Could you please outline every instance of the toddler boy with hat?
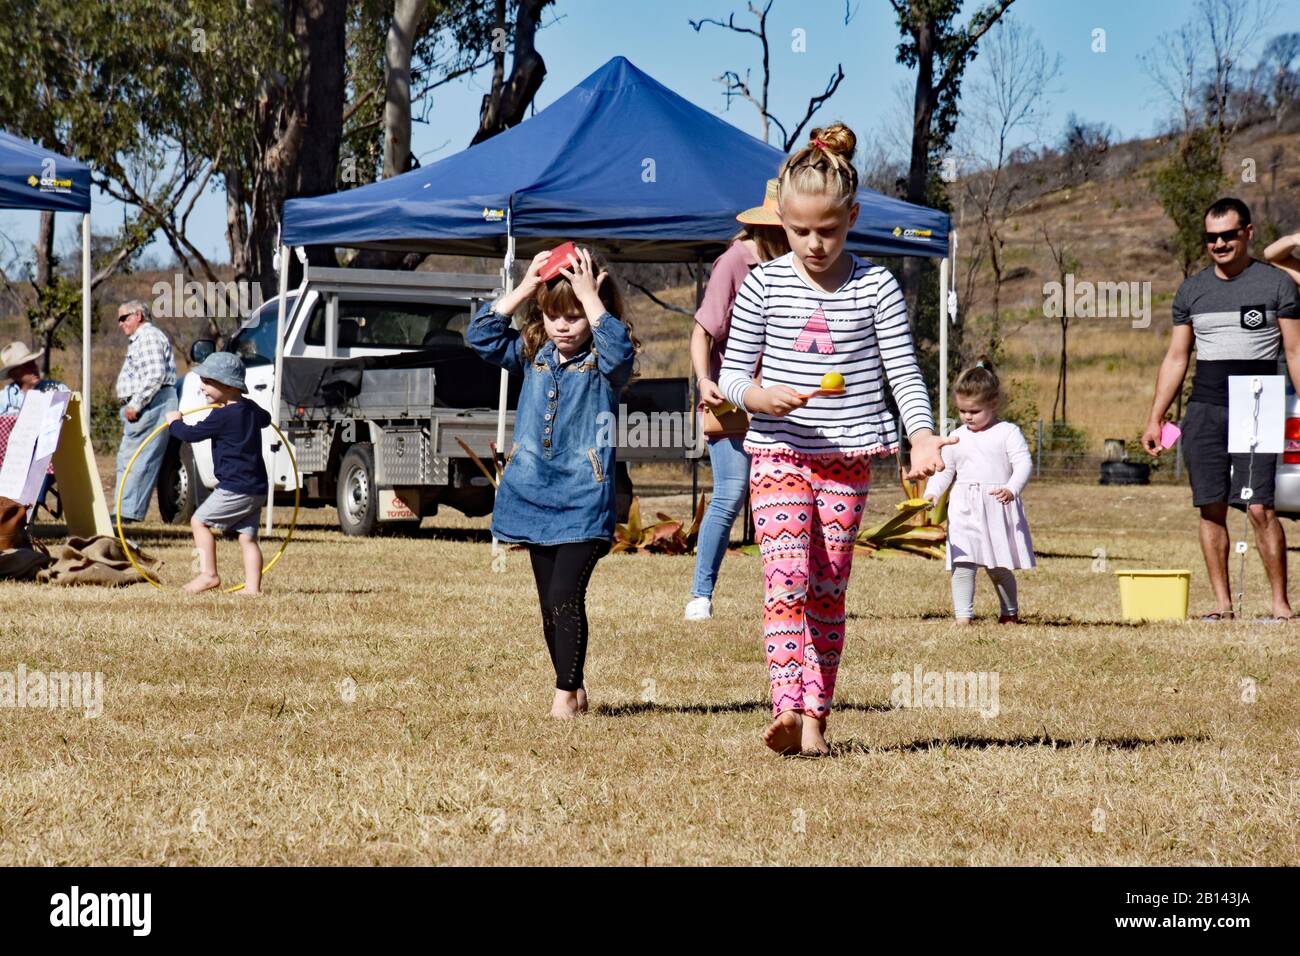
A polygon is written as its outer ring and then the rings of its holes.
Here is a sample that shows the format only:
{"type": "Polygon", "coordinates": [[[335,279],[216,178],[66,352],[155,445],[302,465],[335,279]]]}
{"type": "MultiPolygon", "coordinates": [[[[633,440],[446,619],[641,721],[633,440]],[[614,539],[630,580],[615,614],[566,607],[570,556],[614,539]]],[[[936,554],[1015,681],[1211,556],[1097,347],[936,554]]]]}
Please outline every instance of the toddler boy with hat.
{"type": "Polygon", "coordinates": [[[221,587],[216,567],[215,540],[212,530],[238,533],[244,568],[244,587],[239,594],[260,596],[263,557],[257,539],[261,507],[269,492],[260,434],[272,418],[267,411],[245,397],[245,368],[240,358],[231,352],[216,352],[208,356],[195,371],[201,380],[201,391],[209,401],[220,406],[195,425],[185,425],[178,410],[167,414],[170,435],[182,441],[195,442],[210,439],[217,486],[192,516],[191,525],[201,564],[199,574],[183,588],[192,594],[221,587]]]}

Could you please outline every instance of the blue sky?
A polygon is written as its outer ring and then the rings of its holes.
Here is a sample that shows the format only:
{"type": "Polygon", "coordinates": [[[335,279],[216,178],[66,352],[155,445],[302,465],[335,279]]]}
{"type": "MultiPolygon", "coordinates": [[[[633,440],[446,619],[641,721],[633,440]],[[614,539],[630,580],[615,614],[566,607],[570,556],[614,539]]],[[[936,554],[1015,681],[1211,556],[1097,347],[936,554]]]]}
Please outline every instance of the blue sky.
{"type": "MultiPolygon", "coordinates": [[[[723,20],[734,10],[738,23],[753,24],[744,0],[559,0],[547,14],[536,42],[549,70],[535,106],[543,109],[614,55],[622,55],[682,95],[753,134],[760,132],[755,108],[739,99],[726,111],[718,76],[727,68],[759,76],[758,40],[707,24],[697,34],[687,20],[710,16],[723,20]]],[[[1062,63],[1061,75],[1042,103],[1046,139],[1054,140],[1071,111],[1090,121],[1108,123],[1124,138],[1153,134],[1168,109],[1143,71],[1138,56],[1156,45],[1158,37],[1191,19],[1195,0],[1017,0],[1010,9],[1062,63]],[[1094,29],[1105,29],[1106,52],[1092,52],[1094,29]]],[[[809,97],[821,92],[839,62],[847,77],[816,120],[842,119],[855,129],[864,148],[889,141],[887,130],[898,121],[897,85],[913,81],[913,73],[895,62],[898,34],[888,0],[850,0],[858,8],[850,26],[843,26],[843,0],[775,0],[767,27],[772,51],[771,111],[790,127],[801,118],[809,97]],[[792,30],[804,30],[806,53],[792,51],[792,30]]],[[[479,104],[490,75],[486,72],[438,90],[427,123],[415,126],[412,147],[425,165],[465,147],[476,128],[479,104]]],[[[211,191],[200,199],[190,220],[190,239],[215,261],[227,261],[223,195],[211,191]]],[[[0,230],[28,246],[35,238],[38,215],[31,213],[0,213],[0,230]]],[[[1281,32],[1300,30],[1300,2],[1281,0],[1262,40],[1281,32]]],[[[100,193],[95,194],[96,232],[111,229],[122,217],[122,207],[100,193]]],[[[76,241],[73,217],[59,216],[58,248],[71,249],[76,241]]],[[[167,262],[171,252],[157,240],[149,249],[167,262]]],[[[971,80],[981,72],[978,58],[967,72],[971,80]]]]}

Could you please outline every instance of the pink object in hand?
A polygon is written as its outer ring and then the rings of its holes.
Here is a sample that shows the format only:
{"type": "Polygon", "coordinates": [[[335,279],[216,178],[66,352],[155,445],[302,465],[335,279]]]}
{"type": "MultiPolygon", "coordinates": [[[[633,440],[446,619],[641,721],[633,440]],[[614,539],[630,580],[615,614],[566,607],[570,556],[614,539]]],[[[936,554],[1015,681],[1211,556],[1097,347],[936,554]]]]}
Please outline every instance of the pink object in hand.
{"type": "Polygon", "coordinates": [[[1167,449],[1173,447],[1181,435],[1181,431],[1179,427],[1171,422],[1165,422],[1161,430],[1160,441],[1162,446],[1167,449]]]}

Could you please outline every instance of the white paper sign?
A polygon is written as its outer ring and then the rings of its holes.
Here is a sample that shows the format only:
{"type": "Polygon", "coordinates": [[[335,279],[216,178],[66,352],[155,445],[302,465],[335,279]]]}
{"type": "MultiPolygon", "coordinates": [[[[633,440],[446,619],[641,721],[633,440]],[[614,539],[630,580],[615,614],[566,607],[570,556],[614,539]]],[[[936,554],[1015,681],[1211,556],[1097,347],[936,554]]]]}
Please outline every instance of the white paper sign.
{"type": "Polygon", "coordinates": [[[50,406],[45,415],[39,430],[33,458],[38,459],[47,458],[53,454],[57,448],[59,437],[63,422],[63,405],[57,406],[52,400],[50,406]]]}
{"type": "Polygon", "coordinates": [[[65,391],[33,392],[27,394],[8,442],[3,463],[0,467],[0,495],[30,506],[36,499],[45,478],[50,459],[57,448],[71,393],[65,391]]]}
{"type": "Polygon", "coordinates": [[[23,406],[9,438],[3,463],[0,467],[0,495],[25,504],[31,504],[23,500],[23,495],[34,454],[36,444],[50,401],[50,393],[32,391],[25,396],[23,406]]]}
{"type": "Polygon", "coordinates": [[[1232,454],[1248,454],[1252,449],[1252,438],[1258,438],[1253,450],[1260,454],[1276,454],[1284,451],[1285,409],[1285,377],[1280,375],[1263,375],[1259,376],[1229,376],[1229,420],[1228,451],[1232,454]],[[1256,382],[1259,386],[1258,405],[1256,401],[1256,382]]]}

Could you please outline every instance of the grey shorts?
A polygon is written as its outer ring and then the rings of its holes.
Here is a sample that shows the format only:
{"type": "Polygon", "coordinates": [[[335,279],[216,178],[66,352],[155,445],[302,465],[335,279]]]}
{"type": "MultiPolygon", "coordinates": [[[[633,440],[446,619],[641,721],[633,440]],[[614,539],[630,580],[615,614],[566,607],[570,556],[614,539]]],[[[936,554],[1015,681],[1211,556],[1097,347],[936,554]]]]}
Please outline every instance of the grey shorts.
{"type": "Polygon", "coordinates": [[[1250,454],[1228,454],[1228,407],[1203,402],[1188,402],[1182,425],[1182,452],[1193,492],[1193,507],[1216,503],[1226,503],[1237,509],[1244,509],[1245,504],[1239,495],[1249,475],[1252,490],[1251,504],[1272,506],[1274,501],[1277,455],[1256,453],[1252,466],[1250,454]]]}
{"type": "Polygon", "coordinates": [[[261,509],[266,500],[265,496],[253,496],[234,493],[217,487],[193,514],[208,527],[219,531],[245,533],[256,539],[258,535],[258,528],[261,509]]]}

